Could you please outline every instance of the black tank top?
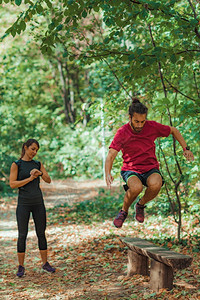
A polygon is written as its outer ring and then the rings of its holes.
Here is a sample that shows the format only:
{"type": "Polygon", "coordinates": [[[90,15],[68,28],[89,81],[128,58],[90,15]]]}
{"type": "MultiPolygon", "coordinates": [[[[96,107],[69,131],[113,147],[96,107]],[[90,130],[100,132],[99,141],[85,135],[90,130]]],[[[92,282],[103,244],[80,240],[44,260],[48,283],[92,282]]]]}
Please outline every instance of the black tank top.
{"type": "MultiPolygon", "coordinates": [[[[43,203],[43,199],[42,192],[40,188],[40,178],[38,177],[21,187],[19,187],[18,202],[18,204],[24,204],[28,205],[41,204],[43,203]]],[[[41,164],[39,161],[33,160],[29,161],[25,161],[21,159],[18,160],[14,162],[18,165],[18,173],[17,180],[22,180],[27,178],[30,177],[30,172],[32,169],[36,169],[40,170],[41,164]]]]}

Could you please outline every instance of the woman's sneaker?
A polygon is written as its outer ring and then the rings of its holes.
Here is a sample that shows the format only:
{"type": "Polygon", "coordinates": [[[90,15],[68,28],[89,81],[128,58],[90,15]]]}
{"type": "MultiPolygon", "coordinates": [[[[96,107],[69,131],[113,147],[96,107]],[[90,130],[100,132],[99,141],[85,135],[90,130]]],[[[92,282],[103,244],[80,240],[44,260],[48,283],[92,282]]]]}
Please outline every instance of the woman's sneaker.
{"type": "Polygon", "coordinates": [[[15,274],[19,277],[22,277],[23,276],[25,272],[25,268],[23,266],[19,265],[17,274],[15,274]]]}
{"type": "Polygon", "coordinates": [[[120,228],[122,227],[123,223],[127,217],[128,213],[122,210],[121,209],[117,216],[114,220],[113,223],[115,226],[115,227],[120,228]]]}
{"type": "Polygon", "coordinates": [[[44,270],[51,273],[54,273],[56,269],[51,266],[47,261],[42,267],[43,269],[44,270]]]}

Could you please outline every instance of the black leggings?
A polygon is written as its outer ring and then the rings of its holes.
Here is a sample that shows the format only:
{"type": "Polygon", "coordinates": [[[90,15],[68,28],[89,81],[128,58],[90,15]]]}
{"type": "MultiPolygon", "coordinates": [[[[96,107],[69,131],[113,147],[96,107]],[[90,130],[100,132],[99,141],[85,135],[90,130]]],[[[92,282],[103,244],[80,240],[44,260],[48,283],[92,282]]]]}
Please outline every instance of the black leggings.
{"type": "Polygon", "coordinates": [[[17,251],[20,253],[24,253],[26,249],[26,240],[28,232],[28,226],[30,215],[31,211],[35,225],[35,228],[38,239],[38,245],[40,250],[46,250],[47,248],[47,241],[45,236],[46,222],[46,210],[44,204],[39,204],[37,205],[18,205],[17,208],[16,213],[18,229],[18,234],[17,251]]]}

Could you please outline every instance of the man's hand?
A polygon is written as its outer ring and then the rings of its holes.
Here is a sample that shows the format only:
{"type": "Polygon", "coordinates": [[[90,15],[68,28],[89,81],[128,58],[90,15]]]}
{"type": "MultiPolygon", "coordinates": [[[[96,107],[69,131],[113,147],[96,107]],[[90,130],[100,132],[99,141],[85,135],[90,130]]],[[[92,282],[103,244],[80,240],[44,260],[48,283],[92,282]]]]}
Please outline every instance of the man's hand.
{"type": "Polygon", "coordinates": [[[189,150],[185,150],[183,153],[183,154],[188,161],[193,161],[194,160],[194,156],[192,152],[189,150]]]}
{"type": "Polygon", "coordinates": [[[111,174],[107,174],[106,177],[106,183],[109,189],[110,187],[111,189],[111,185],[114,179],[111,174]]]}

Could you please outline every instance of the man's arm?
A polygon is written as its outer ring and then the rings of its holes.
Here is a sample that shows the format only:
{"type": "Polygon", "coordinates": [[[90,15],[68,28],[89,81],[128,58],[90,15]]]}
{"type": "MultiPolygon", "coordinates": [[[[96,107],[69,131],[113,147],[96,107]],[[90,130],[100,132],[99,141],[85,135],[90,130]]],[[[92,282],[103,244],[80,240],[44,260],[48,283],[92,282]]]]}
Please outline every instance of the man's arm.
{"type": "Polygon", "coordinates": [[[114,149],[110,148],[106,159],[105,165],[105,169],[106,183],[109,188],[110,188],[114,178],[112,177],[111,172],[113,164],[113,162],[118,153],[118,151],[114,149]]]}
{"type": "Polygon", "coordinates": [[[191,151],[186,149],[187,145],[187,144],[184,139],[183,137],[177,128],[173,127],[171,127],[171,132],[169,133],[173,135],[173,136],[179,143],[182,147],[183,149],[183,154],[186,158],[188,161],[192,161],[194,160],[194,156],[192,152],[191,151]]]}

